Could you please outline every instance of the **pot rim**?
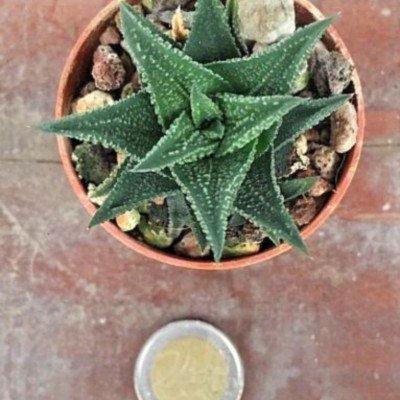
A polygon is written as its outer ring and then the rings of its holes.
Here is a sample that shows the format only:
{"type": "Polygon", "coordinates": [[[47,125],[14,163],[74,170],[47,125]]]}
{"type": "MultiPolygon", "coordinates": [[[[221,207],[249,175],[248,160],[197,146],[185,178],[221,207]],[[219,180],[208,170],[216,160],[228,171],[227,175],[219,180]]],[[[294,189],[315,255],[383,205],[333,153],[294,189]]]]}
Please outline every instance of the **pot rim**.
{"type": "MultiPolygon", "coordinates": [[[[290,250],[291,246],[284,244],[261,252],[257,254],[236,259],[224,260],[218,263],[207,260],[185,258],[156,249],[134,238],[123,232],[112,222],[107,222],[101,225],[108,233],[129,248],[141,254],[159,262],[188,269],[203,270],[228,270],[242,268],[270,260],[290,250]]],[[[353,179],[359,163],[364,139],[365,123],[365,106],[360,79],[356,68],[352,80],[354,87],[358,118],[358,136],[356,146],[347,154],[340,180],[335,191],[326,204],[312,222],[301,230],[301,235],[303,239],[307,238],[323,225],[336,209],[346,193],[353,179]]],[[[114,0],[101,10],[88,25],[75,44],[68,57],[59,82],[55,112],[56,118],[64,117],[69,111],[71,99],[66,94],[66,89],[70,84],[75,71],[76,61],[81,55],[87,44],[91,39],[93,34],[104,21],[109,21],[117,11],[119,4],[119,0],[114,0]]],[[[88,199],[85,187],[78,177],[71,159],[71,142],[69,138],[58,136],[57,140],[59,152],[66,175],[73,189],[79,200],[92,217],[98,208],[88,199]]],[[[335,49],[340,51],[354,66],[353,60],[347,47],[335,28],[331,26],[327,32],[327,36],[334,45],[335,49]]],[[[308,0],[295,0],[296,6],[307,10],[316,21],[324,18],[322,12],[308,0]]],[[[139,1],[132,1],[133,4],[139,1]]]]}

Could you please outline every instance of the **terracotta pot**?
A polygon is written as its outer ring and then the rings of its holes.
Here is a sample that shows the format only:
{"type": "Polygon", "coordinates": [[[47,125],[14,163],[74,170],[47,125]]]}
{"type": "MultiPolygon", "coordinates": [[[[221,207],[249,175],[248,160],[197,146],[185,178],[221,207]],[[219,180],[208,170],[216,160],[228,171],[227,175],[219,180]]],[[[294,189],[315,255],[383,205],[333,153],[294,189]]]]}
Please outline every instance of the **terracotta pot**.
{"type": "MultiPolygon", "coordinates": [[[[114,0],[102,10],[91,22],[79,38],[70,54],[61,77],[58,90],[56,108],[56,117],[59,118],[69,114],[71,102],[81,86],[87,79],[90,73],[91,59],[94,51],[98,44],[99,36],[118,10],[118,0],[114,0]]],[[[107,222],[102,225],[106,231],[128,247],[146,256],[167,264],[192,269],[215,270],[223,270],[239,268],[266,261],[278,256],[289,250],[290,246],[285,244],[275,248],[269,249],[255,255],[232,260],[223,261],[217,264],[213,262],[184,258],[155,249],[139,241],[124,233],[112,222],[107,222]]],[[[359,129],[357,144],[348,155],[336,191],[316,218],[302,230],[301,237],[306,238],[316,231],[333,213],[345,195],[354,176],[359,162],[363,143],[365,124],[365,108],[361,85],[357,71],[355,71],[352,85],[355,93],[354,103],[357,108],[359,129]]],[[[91,216],[95,213],[97,208],[88,199],[85,188],[76,173],[71,158],[71,143],[69,139],[62,137],[58,137],[58,146],[64,169],[73,188],[80,201],[91,216]]],[[[303,25],[324,18],[323,14],[307,0],[296,0],[296,12],[299,25],[303,25]]],[[[325,37],[324,41],[328,48],[338,50],[353,63],[350,53],[335,28],[331,27],[325,37]]],[[[132,0],[131,4],[136,4],[140,1],[132,0]]]]}

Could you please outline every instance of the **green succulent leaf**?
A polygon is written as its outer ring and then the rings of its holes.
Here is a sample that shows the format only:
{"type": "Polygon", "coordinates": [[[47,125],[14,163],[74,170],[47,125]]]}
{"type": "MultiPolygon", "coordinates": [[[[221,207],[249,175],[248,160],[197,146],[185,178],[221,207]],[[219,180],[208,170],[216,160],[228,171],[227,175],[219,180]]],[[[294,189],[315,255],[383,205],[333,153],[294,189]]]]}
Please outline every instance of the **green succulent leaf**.
{"type": "Polygon", "coordinates": [[[255,152],[255,143],[252,143],[234,154],[219,158],[212,157],[204,159],[197,163],[189,164],[176,167],[172,170],[173,174],[182,190],[186,195],[207,239],[213,251],[215,261],[219,262],[222,256],[225,240],[225,234],[228,223],[228,218],[232,211],[232,206],[238,191],[253,161],[255,152]]]}
{"type": "Polygon", "coordinates": [[[281,126],[274,145],[278,149],[285,145],[286,143],[295,141],[299,135],[310,129],[329,116],[348,101],[352,97],[349,95],[341,95],[337,96],[315,100],[311,100],[305,103],[299,105],[293,109],[283,117],[282,125],[281,126]]]}
{"type": "Polygon", "coordinates": [[[294,148],[294,144],[292,142],[288,142],[284,144],[278,149],[274,148],[275,171],[277,177],[284,177],[288,175],[290,171],[291,157],[294,148]]]}
{"type": "Polygon", "coordinates": [[[264,131],[262,133],[259,137],[256,150],[256,158],[257,158],[262,155],[270,148],[274,141],[278,133],[280,127],[282,123],[282,120],[278,120],[278,121],[274,123],[271,127],[264,131]]]}
{"type": "Polygon", "coordinates": [[[218,155],[224,155],[229,154],[245,146],[252,141],[258,138],[265,130],[265,135],[274,133],[274,131],[267,130],[275,123],[280,120],[289,111],[306,100],[298,97],[288,96],[253,97],[229,94],[224,94],[217,97],[220,106],[224,113],[225,119],[225,136],[218,150],[218,155]]]}
{"type": "Polygon", "coordinates": [[[216,104],[195,85],[192,87],[190,100],[191,102],[191,112],[193,121],[195,126],[199,128],[205,123],[210,122],[214,120],[219,120],[223,117],[221,111],[216,104]]]}
{"type": "Polygon", "coordinates": [[[249,51],[241,35],[240,30],[239,13],[238,4],[238,0],[227,0],[226,5],[226,11],[233,36],[234,36],[237,47],[240,49],[243,55],[248,55],[249,51]]]}
{"type": "Polygon", "coordinates": [[[167,200],[170,223],[170,229],[179,230],[186,226],[190,227],[201,249],[204,250],[207,246],[207,241],[202,231],[200,226],[192,212],[190,207],[185,197],[182,192],[178,191],[168,196],[167,200]]]}
{"type": "Polygon", "coordinates": [[[128,165],[130,160],[131,159],[127,158],[121,165],[116,166],[108,177],[99,185],[95,187],[88,191],[88,196],[90,200],[94,203],[99,205],[103,204],[105,200],[111,191],[121,175],[124,172],[128,165]]]}
{"type": "Polygon", "coordinates": [[[206,137],[211,140],[219,140],[223,138],[225,133],[225,127],[224,125],[221,121],[217,120],[212,122],[209,126],[203,129],[202,129],[201,133],[206,137]]]}
{"type": "Polygon", "coordinates": [[[162,131],[155,114],[148,95],[142,92],[134,96],[107,107],[83,114],[76,115],[72,115],[53,121],[43,123],[37,127],[40,131],[64,136],[97,144],[101,144],[105,147],[123,151],[137,159],[143,158],[147,153],[158,141],[162,135],[162,131]]]}
{"type": "Polygon", "coordinates": [[[164,197],[179,189],[176,183],[171,179],[167,177],[153,172],[145,173],[137,173],[133,172],[135,165],[135,160],[129,160],[110,193],[105,201],[91,220],[89,228],[114,218],[119,215],[136,208],[142,203],[153,199],[157,197],[164,197]]]}
{"type": "Polygon", "coordinates": [[[334,18],[330,18],[313,23],[303,28],[298,29],[293,35],[274,45],[267,47],[265,51],[258,53],[246,58],[211,63],[207,65],[210,70],[219,75],[229,82],[234,89],[235,93],[257,95],[273,95],[286,94],[290,93],[300,73],[316,42],[323,34],[332,22],[334,18]]]}
{"type": "Polygon", "coordinates": [[[190,93],[192,88],[195,83],[203,93],[213,94],[229,90],[230,86],[220,77],[191,59],[182,52],[161,39],[150,30],[144,17],[138,13],[130,6],[122,1],[121,6],[121,16],[123,30],[128,49],[132,57],[136,61],[142,80],[146,85],[146,89],[150,95],[161,124],[166,128],[185,110],[190,108],[190,93]]]}
{"type": "Polygon", "coordinates": [[[192,26],[191,33],[184,47],[184,52],[194,60],[203,63],[207,63],[215,61],[231,59],[242,55],[236,45],[234,37],[232,35],[225,10],[220,0],[198,0],[196,3],[196,9],[192,26]]]}
{"type": "Polygon", "coordinates": [[[177,191],[168,196],[166,201],[168,206],[169,224],[169,230],[180,230],[186,226],[190,226],[191,218],[190,213],[186,201],[185,196],[181,192],[177,191]]]}
{"type": "Polygon", "coordinates": [[[300,178],[288,180],[283,180],[279,181],[279,185],[281,193],[285,200],[285,202],[292,200],[307,193],[308,191],[312,189],[319,179],[318,175],[317,177],[312,177],[300,178]]]}
{"type": "Polygon", "coordinates": [[[219,144],[209,139],[193,126],[191,119],[185,111],[174,122],[166,134],[154,147],[136,167],[134,172],[145,172],[161,170],[167,167],[171,167],[176,164],[181,164],[187,162],[192,162],[205,157],[213,153],[219,144]]]}
{"type": "Polygon", "coordinates": [[[307,253],[306,247],[300,235],[298,228],[284,205],[284,199],[282,195],[275,176],[275,169],[272,151],[269,151],[254,162],[252,167],[238,194],[235,204],[237,211],[243,216],[262,228],[273,240],[276,243],[279,238],[283,240],[302,252],[307,253]]]}

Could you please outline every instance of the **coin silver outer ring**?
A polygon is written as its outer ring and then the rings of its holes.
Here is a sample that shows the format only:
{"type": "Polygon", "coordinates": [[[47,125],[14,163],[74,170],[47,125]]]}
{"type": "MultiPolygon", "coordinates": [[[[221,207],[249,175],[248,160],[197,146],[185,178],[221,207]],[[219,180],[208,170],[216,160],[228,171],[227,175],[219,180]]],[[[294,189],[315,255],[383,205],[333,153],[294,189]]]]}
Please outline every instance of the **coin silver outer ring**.
{"type": "Polygon", "coordinates": [[[136,363],[133,377],[136,394],[139,400],[158,400],[152,389],[151,380],[151,371],[155,358],[164,347],[172,341],[186,337],[193,337],[207,340],[217,348],[223,356],[227,364],[229,370],[228,375],[228,387],[221,400],[241,400],[244,388],[244,370],[241,358],[235,346],[225,333],[211,325],[202,321],[196,320],[183,320],[170,323],[154,333],[147,341],[140,352],[136,363]]]}

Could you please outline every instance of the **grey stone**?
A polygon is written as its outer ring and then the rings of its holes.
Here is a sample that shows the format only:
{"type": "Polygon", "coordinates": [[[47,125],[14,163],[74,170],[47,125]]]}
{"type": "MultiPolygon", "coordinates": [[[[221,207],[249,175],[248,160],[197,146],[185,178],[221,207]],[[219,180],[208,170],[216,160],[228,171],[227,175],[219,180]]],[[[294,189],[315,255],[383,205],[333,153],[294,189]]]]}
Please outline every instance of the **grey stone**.
{"type": "Polygon", "coordinates": [[[267,44],[271,43],[290,35],[294,32],[296,27],[295,22],[294,0],[238,0],[239,6],[239,15],[241,32],[244,39],[251,40],[267,44]]]}
{"type": "Polygon", "coordinates": [[[347,88],[351,81],[354,69],[354,66],[339,52],[335,51],[329,52],[323,44],[320,41],[315,48],[310,61],[310,67],[312,71],[314,83],[319,95],[322,96],[326,96],[331,94],[335,95],[340,94],[347,88]]]}
{"type": "Polygon", "coordinates": [[[178,7],[178,6],[182,6],[183,7],[191,1],[189,0],[143,0],[142,3],[146,10],[150,11],[150,12],[163,10],[170,9],[174,9],[178,7]]]}

